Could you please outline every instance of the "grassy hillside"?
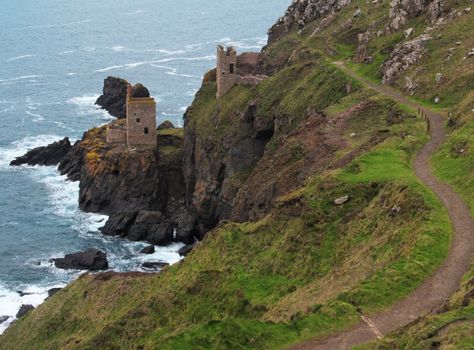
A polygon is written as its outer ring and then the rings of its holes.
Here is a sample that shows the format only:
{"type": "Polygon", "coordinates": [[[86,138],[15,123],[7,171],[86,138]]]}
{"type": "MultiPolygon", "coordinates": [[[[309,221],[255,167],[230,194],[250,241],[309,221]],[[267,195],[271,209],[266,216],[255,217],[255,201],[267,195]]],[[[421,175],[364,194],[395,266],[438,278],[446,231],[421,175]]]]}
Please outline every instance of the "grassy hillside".
{"type": "MultiPolygon", "coordinates": [[[[474,349],[474,344],[474,269],[464,277],[464,281],[459,290],[446,304],[439,312],[427,316],[397,332],[390,335],[383,341],[360,347],[362,349],[439,349],[474,349]]],[[[451,131],[445,144],[432,160],[433,167],[438,177],[450,184],[460,193],[469,205],[474,215],[474,199],[472,195],[474,188],[473,172],[474,168],[474,140],[472,140],[472,133],[474,129],[474,96],[471,92],[457,105],[452,109],[452,117],[454,121],[451,131]]]]}
{"type": "Polygon", "coordinates": [[[426,139],[423,122],[401,107],[397,110],[405,115],[401,122],[390,125],[387,121],[388,111],[397,108],[394,103],[369,91],[360,91],[326,107],[327,116],[335,121],[363,99],[374,105],[368,112],[360,115],[354,113],[344,135],[353,146],[381,131],[387,135],[383,142],[357,157],[344,168],[335,168],[308,178],[304,186],[279,198],[270,214],[257,222],[223,224],[208,235],[184,261],[157,275],[85,275],[8,330],[0,339],[0,347],[16,349],[116,349],[153,349],[157,344],[164,349],[247,349],[278,348],[304,338],[335,331],[358,321],[360,312],[371,312],[389,305],[411,291],[442,262],[448,248],[450,231],[447,215],[432,194],[416,180],[410,165],[413,153],[426,139]],[[350,200],[342,206],[334,205],[334,199],[349,194],[350,200]]]}
{"type": "MultiPolygon", "coordinates": [[[[375,33],[385,27],[388,17],[388,3],[368,4],[364,1],[355,1],[340,12],[333,23],[314,34],[322,19],[310,23],[298,33],[296,29],[266,49],[266,60],[280,69],[257,88],[235,87],[221,100],[215,101],[215,83],[204,83],[186,117],[202,139],[220,147],[227,137],[245,137],[238,125],[250,102],[258,103],[256,117],[261,123],[277,121],[274,134],[256,168],[235,178],[236,188],[256,179],[263,182],[284,175],[289,189],[272,203],[270,213],[259,220],[246,222],[222,222],[202,240],[185,260],[153,275],[109,273],[83,276],[8,329],[0,339],[1,349],[278,349],[307,338],[329,334],[359,322],[361,313],[371,313],[388,307],[414,290],[441,264],[448,251],[451,229],[446,212],[434,195],[415,178],[411,164],[414,154],[428,138],[424,124],[411,110],[369,90],[347,77],[332,64],[335,60],[345,60],[360,73],[375,80],[381,80],[380,64],[387,59],[397,43],[405,40],[403,31],[374,37],[366,48],[374,60],[367,64],[355,62],[357,35],[371,27],[375,33]],[[324,134],[328,152],[324,153],[314,140],[324,134]],[[311,166],[321,160],[323,154],[331,154],[324,167],[311,166]],[[336,205],[334,199],[349,195],[347,203],[336,205]],[[297,185],[293,169],[303,180],[297,185]],[[357,8],[361,8],[362,16],[353,16],[357,8]],[[343,26],[350,18],[351,27],[343,26]]],[[[406,76],[414,77],[418,85],[412,96],[432,106],[435,95],[441,98],[437,107],[452,111],[455,122],[449,141],[432,162],[437,176],[453,184],[473,206],[472,151],[472,116],[474,59],[466,60],[463,55],[472,47],[473,13],[465,14],[432,32],[425,56],[396,79],[394,85],[405,91],[406,76]],[[459,42],[449,64],[443,61],[454,42],[459,42]],[[442,67],[443,84],[435,83],[435,77],[442,67]]],[[[471,273],[460,291],[442,313],[422,321],[383,342],[366,346],[384,349],[426,349],[434,337],[446,338],[451,348],[469,348],[473,340],[472,279],[471,273]]],[[[428,27],[424,13],[406,23],[419,35],[428,27]]],[[[462,1],[451,5],[462,10],[468,2],[462,1]]]]}

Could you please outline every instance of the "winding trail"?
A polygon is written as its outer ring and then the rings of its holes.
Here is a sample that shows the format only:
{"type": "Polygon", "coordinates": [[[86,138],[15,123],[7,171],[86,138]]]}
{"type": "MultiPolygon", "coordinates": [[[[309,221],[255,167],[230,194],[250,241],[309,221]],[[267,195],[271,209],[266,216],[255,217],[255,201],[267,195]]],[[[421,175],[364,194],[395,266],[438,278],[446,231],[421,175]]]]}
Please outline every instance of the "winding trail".
{"type": "Polygon", "coordinates": [[[420,108],[428,118],[430,124],[431,138],[416,155],[413,165],[416,176],[433,191],[441,201],[447,210],[453,227],[453,237],[448,255],[441,267],[416,290],[407,297],[386,310],[372,315],[362,315],[361,322],[346,331],[318,340],[311,340],[291,346],[287,350],[331,350],[348,349],[375,339],[380,339],[385,335],[408,324],[419,317],[437,309],[457,290],[464,274],[468,272],[474,260],[474,222],[471,216],[469,208],[462,198],[448,185],[441,182],[435,177],[429,164],[430,157],[440,148],[444,141],[446,133],[443,116],[408,99],[399,92],[389,87],[375,83],[358,75],[349,69],[341,62],[335,62],[339,69],[348,75],[375,90],[399,102],[410,106],[415,109],[420,108]]]}

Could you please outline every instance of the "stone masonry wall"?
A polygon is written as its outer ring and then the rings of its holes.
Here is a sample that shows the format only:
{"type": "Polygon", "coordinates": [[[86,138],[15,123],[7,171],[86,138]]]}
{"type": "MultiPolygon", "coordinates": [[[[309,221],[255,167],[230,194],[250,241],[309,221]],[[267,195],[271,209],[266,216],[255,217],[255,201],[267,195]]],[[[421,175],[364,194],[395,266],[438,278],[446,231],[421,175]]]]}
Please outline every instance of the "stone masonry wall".
{"type": "Polygon", "coordinates": [[[155,146],[157,144],[156,121],[156,104],[153,98],[127,98],[127,145],[151,145],[155,146]]]}

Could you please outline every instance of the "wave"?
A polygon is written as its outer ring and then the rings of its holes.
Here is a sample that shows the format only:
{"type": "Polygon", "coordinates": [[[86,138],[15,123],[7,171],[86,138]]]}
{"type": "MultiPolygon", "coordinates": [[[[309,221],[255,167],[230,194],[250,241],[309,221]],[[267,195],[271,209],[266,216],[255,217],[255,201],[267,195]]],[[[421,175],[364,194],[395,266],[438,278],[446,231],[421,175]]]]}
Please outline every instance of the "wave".
{"type": "Polygon", "coordinates": [[[19,29],[37,29],[48,28],[65,27],[88,23],[92,22],[92,19],[86,19],[88,20],[77,21],[64,23],[58,24],[38,25],[30,26],[26,26],[19,29]]]}
{"type": "Polygon", "coordinates": [[[34,113],[27,111],[26,110],[26,114],[27,114],[33,117],[32,120],[33,122],[37,122],[45,120],[45,117],[39,114],[34,113]]]}
{"type": "Polygon", "coordinates": [[[75,50],[68,50],[64,51],[57,53],[57,55],[63,55],[70,54],[75,52],[75,50]]]}
{"type": "Polygon", "coordinates": [[[6,62],[10,62],[23,59],[26,58],[34,57],[37,55],[28,54],[27,55],[23,55],[10,58],[6,60],[6,62]]]}
{"type": "Polygon", "coordinates": [[[112,51],[121,52],[127,51],[127,48],[123,46],[114,46],[112,49],[114,50],[112,51]]]}
{"type": "Polygon", "coordinates": [[[144,61],[128,63],[120,65],[114,65],[99,69],[94,71],[94,73],[99,73],[106,72],[111,70],[124,69],[130,69],[138,67],[144,65],[150,65],[160,63],[183,60],[186,61],[202,61],[215,60],[217,56],[213,55],[206,55],[208,56],[194,57],[179,57],[167,58],[158,60],[144,61]]]}
{"type": "Polygon", "coordinates": [[[131,12],[120,13],[120,15],[125,16],[132,16],[144,13],[144,10],[138,9],[140,10],[138,10],[131,12]]]}
{"type": "Polygon", "coordinates": [[[44,77],[41,75],[28,75],[26,76],[21,76],[12,78],[0,79],[0,83],[7,82],[14,82],[27,79],[32,79],[44,77]]]}

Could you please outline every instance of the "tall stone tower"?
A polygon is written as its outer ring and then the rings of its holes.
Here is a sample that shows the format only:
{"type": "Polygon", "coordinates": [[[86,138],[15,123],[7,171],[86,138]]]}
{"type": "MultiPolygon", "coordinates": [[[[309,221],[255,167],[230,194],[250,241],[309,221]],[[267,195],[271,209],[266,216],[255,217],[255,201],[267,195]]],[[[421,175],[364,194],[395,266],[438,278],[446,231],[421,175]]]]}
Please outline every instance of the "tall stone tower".
{"type": "Polygon", "coordinates": [[[216,74],[217,90],[217,99],[221,98],[222,96],[236,84],[237,80],[237,52],[233,47],[229,47],[226,49],[220,45],[218,45],[217,50],[217,70],[216,74]]]}
{"type": "Polygon", "coordinates": [[[127,90],[126,108],[127,132],[127,143],[129,146],[138,145],[149,145],[156,146],[157,142],[156,121],[156,104],[154,98],[150,97],[149,91],[143,85],[139,84],[132,86],[128,83],[127,90]]]}

